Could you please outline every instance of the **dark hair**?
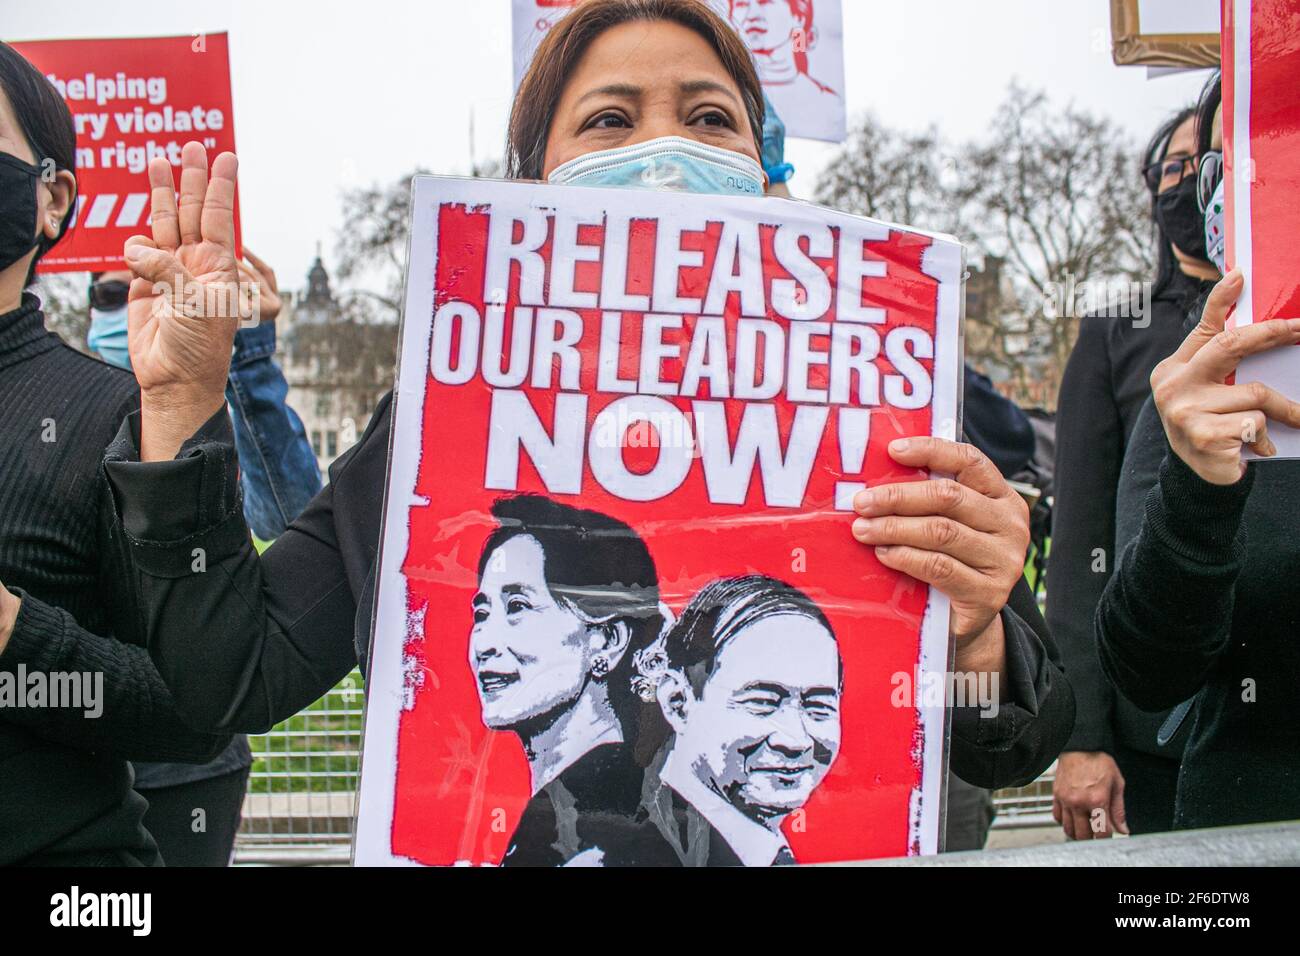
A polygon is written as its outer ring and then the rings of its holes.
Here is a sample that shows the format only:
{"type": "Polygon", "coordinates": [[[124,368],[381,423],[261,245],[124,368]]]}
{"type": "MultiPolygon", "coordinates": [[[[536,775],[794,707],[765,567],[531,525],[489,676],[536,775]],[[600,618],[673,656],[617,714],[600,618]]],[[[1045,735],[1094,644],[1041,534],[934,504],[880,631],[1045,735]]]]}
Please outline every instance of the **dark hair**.
{"type": "MultiPolygon", "coordinates": [[[[32,64],[9,45],[0,40],[0,84],[13,109],[19,126],[35,157],[35,164],[39,167],[48,159],[53,160],[56,170],[69,170],[75,175],[76,139],[74,123],[67,105],[54,86],[32,64]]],[[[75,207],[73,202],[63,219],[58,237],[52,241],[42,235],[37,245],[37,252],[27,276],[25,286],[34,281],[36,263],[65,235],[70,225],[75,207]]]]}
{"type": "Polygon", "coordinates": [[[1212,150],[1213,120],[1222,102],[1222,81],[1221,72],[1216,70],[1208,80],[1202,90],[1196,109],[1196,122],[1197,153],[1200,157],[1212,150]]]}
{"type": "Polygon", "coordinates": [[[540,495],[527,494],[497,499],[490,508],[499,525],[486,539],[479,559],[478,575],[481,580],[493,552],[515,537],[528,536],[538,541],[543,553],[543,573],[553,599],[588,622],[605,628],[623,620],[630,631],[628,648],[607,677],[610,701],[630,741],[635,735],[636,716],[640,702],[630,687],[634,655],[657,638],[663,624],[656,567],[643,539],[628,524],[604,514],[566,505],[540,495]]]}
{"type": "MultiPolygon", "coordinates": [[[[1174,279],[1178,268],[1171,241],[1162,229],[1156,216],[1158,189],[1151,189],[1151,214],[1157,262],[1157,273],[1151,294],[1153,298],[1160,296],[1174,279]]],[[[1161,161],[1168,155],[1169,145],[1178,128],[1197,115],[1194,107],[1185,107],[1164,122],[1152,137],[1143,154],[1142,173],[1153,164],[1161,161]]]]}
{"type": "Polygon", "coordinates": [[[778,579],[761,575],[715,579],[699,591],[691,600],[664,639],[667,666],[685,674],[697,696],[701,694],[705,683],[714,670],[721,651],[745,629],[769,617],[791,614],[807,617],[824,627],[835,638],[834,631],[822,610],[802,591],[778,579]]]}
{"type": "Polygon", "coordinates": [[[584,0],[551,27],[538,47],[516,93],[509,124],[507,142],[507,175],[512,178],[541,179],[546,145],[556,109],[572,73],[592,42],[605,31],[622,24],[639,21],[671,21],[693,30],[709,43],[739,88],[759,154],[761,156],[764,109],[762,89],[747,47],[730,25],[701,0],[584,0]]]}

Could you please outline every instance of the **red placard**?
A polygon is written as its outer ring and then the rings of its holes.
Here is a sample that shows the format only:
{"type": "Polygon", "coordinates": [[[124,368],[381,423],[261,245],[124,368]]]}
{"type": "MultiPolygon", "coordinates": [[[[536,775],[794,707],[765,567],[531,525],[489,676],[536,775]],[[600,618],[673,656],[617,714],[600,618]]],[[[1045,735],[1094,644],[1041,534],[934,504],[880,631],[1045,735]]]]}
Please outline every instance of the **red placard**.
{"type": "MultiPolygon", "coordinates": [[[[193,36],[32,41],[11,44],[58,87],[72,113],[77,129],[78,196],[73,222],[65,238],[39,263],[38,272],[122,270],[122,250],[127,237],[148,232],[149,210],[148,160],[158,155],[166,158],[179,170],[182,145],[191,140],[203,143],[210,156],[235,149],[227,34],[218,33],[193,36]]],[[[235,212],[237,248],[239,241],[238,201],[235,212]]]]}
{"type": "MultiPolygon", "coordinates": [[[[1246,281],[1231,320],[1236,326],[1269,320],[1300,318],[1300,245],[1296,243],[1295,210],[1300,198],[1300,0],[1223,0],[1223,122],[1226,267],[1241,267],[1246,281]]],[[[1235,372],[1238,381],[1259,380],[1294,399],[1300,399],[1300,350],[1290,346],[1247,357],[1235,372]]],[[[1272,421],[1268,430],[1281,458],[1300,458],[1300,431],[1272,421]]]]}
{"type": "MultiPolygon", "coordinates": [[[[565,752],[579,779],[549,790],[558,809],[574,790],[576,847],[587,826],[612,830],[584,850],[607,863],[661,851],[653,807],[622,804],[671,798],[655,776],[683,799],[664,813],[700,811],[744,861],[768,861],[783,838],[799,863],[935,852],[941,788],[945,691],[934,682],[948,666],[947,604],[939,593],[883,566],[850,535],[852,496],[865,485],[925,477],[892,462],[885,446],[899,436],[954,433],[960,367],[957,323],[963,256],[953,240],[787,201],[418,177],[367,710],[356,859],[359,863],[494,864],[551,852],[549,836],[531,845],[529,818],[550,757],[565,752]],[[661,701],[619,721],[626,752],[580,766],[609,742],[584,715],[641,673],[632,650],[655,633],[633,635],[591,682],[572,666],[570,631],[636,618],[661,601],[669,648],[695,603],[719,585],[755,576],[793,587],[824,614],[841,665],[833,717],[806,699],[803,722],[775,701],[748,701],[720,714],[694,708],[667,744],[653,733],[668,715],[661,701]],[[790,763],[783,785],[800,796],[762,830],[723,807],[694,805],[685,793],[743,792],[782,758],[790,763]],[[495,539],[522,494],[544,533],[515,550],[495,539]],[[523,587],[532,595],[528,609],[514,609],[508,596],[523,587]],[[653,573],[630,554],[629,538],[649,552],[653,573]],[[511,698],[536,716],[501,716],[511,698]],[[544,567],[528,569],[530,547],[544,551],[544,567]],[[684,762],[700,776],[671,778],[684,762]]],[[[695,701],[708,702],[729,666],[754,666],[764,687],[835,686],[834,652],[802,631],[786,616],[770,648],[739,624],[695,701]]]]}

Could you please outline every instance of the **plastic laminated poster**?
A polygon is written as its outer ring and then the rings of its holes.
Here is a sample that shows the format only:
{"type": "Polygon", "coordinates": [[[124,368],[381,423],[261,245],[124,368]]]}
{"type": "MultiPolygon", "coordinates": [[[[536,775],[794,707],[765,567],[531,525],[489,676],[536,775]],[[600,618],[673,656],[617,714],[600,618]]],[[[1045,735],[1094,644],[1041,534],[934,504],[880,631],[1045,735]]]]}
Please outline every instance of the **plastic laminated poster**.
{"type": "MultiPolygon", "coordinates": [[[[1246,282],[1231,319],[1237,325],[1276,319],[1300,318],[1300,247],[1296,240],[1295,208],[1300,199],[1300,0],[1223,0],[1223,120],[1226,265],[1243,269],[1246,282]]],[[[1236,381],[1261,381],[1295,400],[1300,400],[1300,348],[1285,347],[1245,358],[1237,370],[1236,381]]],[[[1267,431],[1278,450],[1277,458],[1300,458],[1300,431],[1270,420],[1267,431]]]]}
{"type": "Polygon", "coordinates": [[[958,434],[964,252],[955,240],[787,200],[421,176],[414,179],[405,308],[380,561],[354,859],[357,864],[500,865],[770,865],[936,853],[944,795],[949,608],[943,595],[882,565],[850,535],[852,496],[865,486],[927,477],[893,463],[885,447],[894,437],[958,434]]]}

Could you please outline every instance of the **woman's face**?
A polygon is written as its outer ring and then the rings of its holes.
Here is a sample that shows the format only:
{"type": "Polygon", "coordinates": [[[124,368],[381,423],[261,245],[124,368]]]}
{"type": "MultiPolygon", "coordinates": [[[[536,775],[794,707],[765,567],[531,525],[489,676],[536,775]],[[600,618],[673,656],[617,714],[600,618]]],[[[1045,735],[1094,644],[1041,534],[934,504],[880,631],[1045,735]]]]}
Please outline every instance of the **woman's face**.
{"type": "Polygon", "coordinates": [[[545,154],[543,178],[561,164],[592,152],[631,145],[666,136],[678,136],[744,154],[762,165],[739,88],[707,41],[694,31],[671,21],[638,21],[619,25],[604,32],[590,44],[565,88],[552,121],[545,154]]]}
{"type": "MultiPolygon", "coordinates": [[[[75,192],[75,178],[68,170],[60,170],[41,177],[37,189],[37,221],[33,225],[51,240],[57,238],[63,217],[70,208],[75,192]]],[[[30,164],[42,167],[42,159],[36,157],[19,124],[11,103],[4,90],[0,88],[0,151],[16,157],[30,164]]],[[[12,268],[21,268],[25,272],[28,262],[26,257],[12,268]]],[[[33,231],[33,247],[36,241],[37,232],[33,231]]]]}
{"type": "Polygon", "coordinates": [[[567,707],[577,700],[586,683],[593,653],[599,648],[598,632],[589,628],[572,612],[554,600],[544,576],[544,551],[535,537],[519,535],[492,551],[473,601],[474,622],[469,640],[469,663],[475,675],[485,725],[494,729],[509,729],[567,707]]]}
{"type": "Polygon", "coordinates": [[[1178,126],[1170,138],[1165,154],[1162,166],[1162,177],[1157,188],[1159,195],[1177,187],[1186,176],[1196,175],[1195,164],[1179,162],[1196,157],[1197,146],[1195,132],[1195,117],[1191,117],[1178,126]]]}

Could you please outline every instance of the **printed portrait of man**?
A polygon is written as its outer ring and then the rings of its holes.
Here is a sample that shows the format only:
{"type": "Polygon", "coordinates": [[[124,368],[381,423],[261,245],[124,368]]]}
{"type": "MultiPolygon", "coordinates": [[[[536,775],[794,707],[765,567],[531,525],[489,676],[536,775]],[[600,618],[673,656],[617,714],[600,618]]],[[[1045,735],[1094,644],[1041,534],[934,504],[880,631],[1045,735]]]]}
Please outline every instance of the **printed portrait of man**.
{"type": "Polygon", "coordinates": [[[811,599],[794,587],[773,578],[755,575],[715,580],[695,595],[661,643],[638,655],[638,689],[644,699],[652,694],[672,731],[659,772],[660,786],[646,810],[683,865],[770,865],[796,862],[780,827],[790,814],[804,806],[831,768],[840,747],[843,670],[837,641],[828,619],[811,599]]]}

